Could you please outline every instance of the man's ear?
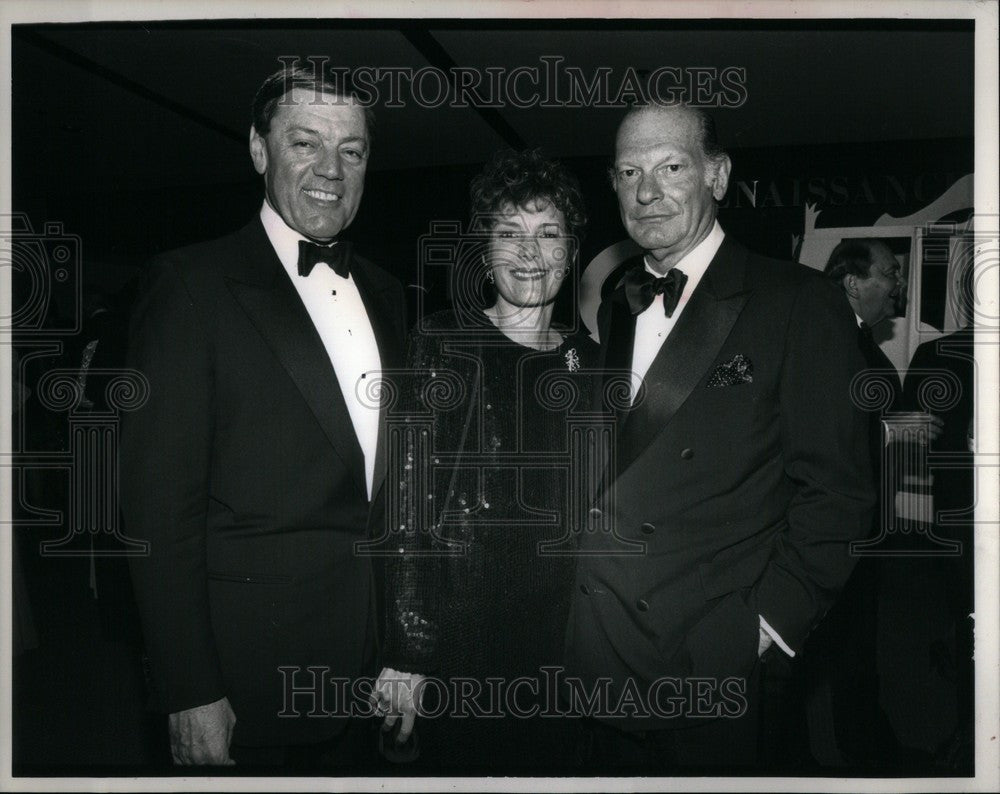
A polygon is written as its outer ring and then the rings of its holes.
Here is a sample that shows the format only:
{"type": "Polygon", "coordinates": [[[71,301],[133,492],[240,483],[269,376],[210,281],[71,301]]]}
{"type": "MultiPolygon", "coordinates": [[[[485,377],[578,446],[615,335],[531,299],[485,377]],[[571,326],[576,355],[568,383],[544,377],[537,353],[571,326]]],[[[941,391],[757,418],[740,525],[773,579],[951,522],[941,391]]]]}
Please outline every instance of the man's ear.
{"type": "Polygon", "coordinates": [[[262,175],[266,172],[267,166],[267,156],[266,143],[263,137],[259,135],[252,125],[250,133],[250,153],[255,170],[262,175]]]}
{"type": "Polygon", "coordinates": [[[858,279],[855,274],[846,274],[843,278],[842,285],[847,295],[852,298],[857,299],[859,296],[858,279]]]}
{"type": "Polygon", "coordinates": [[[731,170],[731,160],[728,155],[722,154],[715,162],[715,172],[712,178],[711,184],[713,197],[717,201],[721,201],[725,195],[728,185],[729,178],[731,170]]]}

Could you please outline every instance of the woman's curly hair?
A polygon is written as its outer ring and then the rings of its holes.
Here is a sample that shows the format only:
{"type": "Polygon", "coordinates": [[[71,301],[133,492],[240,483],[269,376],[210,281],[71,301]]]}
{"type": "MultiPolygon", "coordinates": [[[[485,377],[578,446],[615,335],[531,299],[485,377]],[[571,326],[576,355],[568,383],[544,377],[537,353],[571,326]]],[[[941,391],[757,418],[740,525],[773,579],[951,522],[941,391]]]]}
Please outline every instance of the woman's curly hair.
{"type": "Polygon", "coordinates": [[[539,199],[552,203],[564,215],[570,235],[580,242],[587,220],[585,208],[578,181],[568,169],[556,160],[546,160],[539,149],[519,151],[507,150],[497,152],[471,184],[470,191],[472,221],[475,231],[489,231],[493,218],[507,213],[514,207],[524,208],[539,199]]]}

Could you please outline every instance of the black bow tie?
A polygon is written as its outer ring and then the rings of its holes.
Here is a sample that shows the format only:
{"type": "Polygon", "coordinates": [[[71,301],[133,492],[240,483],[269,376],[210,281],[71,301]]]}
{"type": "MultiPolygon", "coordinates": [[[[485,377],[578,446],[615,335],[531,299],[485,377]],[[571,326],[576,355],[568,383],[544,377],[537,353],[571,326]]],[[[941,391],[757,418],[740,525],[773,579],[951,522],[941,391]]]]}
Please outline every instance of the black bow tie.
{"type": "Polygon", "coordinates": [[[298,275],[308,277],[317,263],[325,263],[341,277],[348,278],[350,271],[350,244],[343,241],[331,246],[324,246],[304,240],[299,240],[298,275]]]}
{"type": "Polygon", "coordinates": [[[627,271],[625,282],[625,292],[632,315],[638,315],[648,308],[657,294],[663,294],[664,314],[670,318],[675,310],[687,280],[687,275],[675,268],[670,269],[664,277],[657,277],[648,272],[641,263],[627,271]]]}

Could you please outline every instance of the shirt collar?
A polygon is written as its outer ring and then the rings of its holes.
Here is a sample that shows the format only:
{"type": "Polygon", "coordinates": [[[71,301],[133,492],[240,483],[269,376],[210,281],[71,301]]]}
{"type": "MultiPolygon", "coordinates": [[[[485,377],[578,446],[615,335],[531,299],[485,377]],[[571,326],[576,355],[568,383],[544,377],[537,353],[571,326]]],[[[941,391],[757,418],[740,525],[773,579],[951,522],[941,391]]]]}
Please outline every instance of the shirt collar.
{"type": "Polygon", "coordinates": [[[298,275],[298,242],[309,239],[290,227],[274,209],[265,198],[260,213],[260,218],[269,239],[284,268],[292,275],[298,275]]]}
{"type": "MultiPolygon", "coordinates": [[[[699,281],[718,251],[724,239],[724,232],[716,218],[708,235],[674,266],[688,276],[689,283],[699,281]]],[[[646,257],[644,255],[644,264],[647,271],[656,276],[661,275],[651,268],[646,257]]]]}

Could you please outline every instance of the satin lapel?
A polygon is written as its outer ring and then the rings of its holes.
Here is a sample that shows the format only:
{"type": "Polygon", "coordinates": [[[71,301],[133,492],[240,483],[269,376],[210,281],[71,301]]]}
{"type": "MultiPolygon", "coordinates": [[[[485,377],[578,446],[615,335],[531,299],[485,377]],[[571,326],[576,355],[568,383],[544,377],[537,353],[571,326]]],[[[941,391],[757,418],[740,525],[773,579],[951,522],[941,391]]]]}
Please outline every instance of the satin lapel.
{"type": "Polygon", "coordinates": [[[604,300],[599,312],[599,336],[601,344],[598,360],[599,377],[595,379],[596,387],[594,396],[593,409],[597,414],[612,413],[615,418],[610,460],[605,461],[589,495],[591,504],[595,503],[598,494],[602,492],[611,475],[609,468],[614,467],[620,440],[629,412],[630,376],[635,328],[635,317],[630,311],[624,292],[624,288],[619,286],[604,300]]]}
{"type": "Polygon", "coordinates": [[[332,365],[322,341],[297,293],[258,221],[259,235],[252,232],[244,236],[244,254],[246,267],[226,280],[232,294],[294,382],[337,454],[345,464],[361,493],[366,494],[363,455],[345,402],[332,365]]]}
{"type": "Polygon", "coordinates": [[[629,414],[629,397],[630,381],[628,374],[631,370],[636,317],[631,313],[622,288],[618,288],[607,297],[606,322],[599,329],[602,344],[599,364],[601,375],[594,408],[599,411],[613,409],[620,428],[629,414]]]}
{"type": "Polygon", "coordinates": [[[688,304],[645,375],[645,399],[631,413],[621,448],[620,471],[627,466],[661,433],[707,373],[720,351],[750,296],[750,291],[743,291],[747,250],[727,237],[692,295],[688,304]]]}
{"type": "MultiPolygon", "coordinates": [[[[383,370],[392,370],[402,367],[401,330],[397,330],[394,320],[403,307],[393,307],[391,303],[391,283],[380,282],[373,278],[373,272],[366,268],[364,261],[355,258],[352,264],[352,277],[357,285],[376,338],[383,370]]],[[[372,490],[373,501],[384,481],[386,470],[386,433],[385,424],[387,407],[382,403],[379,408],[379,427],[372,490]]]]}

